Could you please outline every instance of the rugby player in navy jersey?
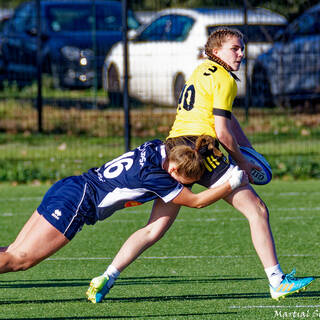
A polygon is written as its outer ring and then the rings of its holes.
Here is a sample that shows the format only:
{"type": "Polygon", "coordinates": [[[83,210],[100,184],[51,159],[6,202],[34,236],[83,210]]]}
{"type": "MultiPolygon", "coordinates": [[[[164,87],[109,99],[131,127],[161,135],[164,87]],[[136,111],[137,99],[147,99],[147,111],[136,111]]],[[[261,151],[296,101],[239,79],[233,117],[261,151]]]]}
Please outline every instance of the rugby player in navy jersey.
{"type": "MultiPolygon", "coordinates": [[[[159,198],[164,203],[173,203],[190,207],[200,208],[208,205],[227,195],[239,186],[249,183],[245,171],[235,170],[229,180],[216,188],[195,194],[183,184],[191,184],[200,178],[204,170],[203,158],[199,151],[214,148],[213,138],[206,136],[201,136],[197,141],[194,148],[184,145],[169,150],[160,140],[149,141],[140,146],[97,168],[93,168],[79,176],[68,177],[57,182],[48,190],[39,206],[24,226],[13,243],[6,247],[0,248],[0,273],[25,270],[37,264],[57,251],[71,241],[76,233],[86,224],[91,225],[110,216],[116,211],[124,208],[141,204],[159,198]]],[[[165,233],[163,226],[164,221],[174,221],[164,213],[159,215],[151,215],[146,229],[154,235],[147,235],[150,246],[153,238],[157,239],[165,233]]],[[[132,248],[131,256],[137,256],[143,251],[132,248]]],[[[145,239],[135,238],[142,243],[145,239]]],[[[147,234],[141,233],[142,237],[147,234]]]]}

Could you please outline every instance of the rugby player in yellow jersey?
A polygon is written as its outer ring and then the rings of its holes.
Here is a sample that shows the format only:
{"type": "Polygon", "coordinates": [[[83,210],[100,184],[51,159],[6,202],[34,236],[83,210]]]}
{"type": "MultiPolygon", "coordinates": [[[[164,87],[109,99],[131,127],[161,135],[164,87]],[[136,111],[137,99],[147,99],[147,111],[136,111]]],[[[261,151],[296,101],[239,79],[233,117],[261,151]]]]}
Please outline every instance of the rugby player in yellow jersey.
{"type": "MultiPolygon", "coordinates": [[[[205,134],[216,138],[216,146],[211,150],[203,150],[206,155],[206,171],[198,183],[209,188],[219,185],[229,179],[233,171],[239,167],[246,172],[250,179],[250,173],[253,167],[258,168],[243,157],[238,146],[252,147],[250,143],[232,112],[232,105],[237,92],[236,76],[231,72],[239,70],[241,62],[244,56],[244,37],[237,29],[222,27],[215,30],[208,38],[205,49],[208,59],[198,66],[187,81],[180,95],[176,118],[166,143],[169,148],[182,144],[194,145],[198,136],[205,134]],[[219,149],[219,143],[236,161],[238,166],[230,165],[219,149]]],[[[248,219],[253,244],[268,277],[271,297],[277,299],[299,291],[309,285],[314,279],[313,277],[301,278],[294,278],[295,270],[289,274],[284,274],[281,269],[277,257],[273,238],[269,222],[269,213],[265,204],[249,183],[236,189],[223,199],[241,212],[248,219]]],[[[95,292],[102,292],[102,297],[108,292],[105,288],[110,288],[118,276],[138,255],[132,256],[132,252],[141,253],[161,238],[174,221],[181,207],[172,203],[165,204],[161,199],[156,199],[154,204],[148,229],[144,228],[127,240],[103,276],[98,277],[92,282],[95,292]]]]}
{"type": "MultiPolygon", "coordinates": [[[[181,140],[181,136],[185,137],[186,142],[195,140],[198,135],[206,134],[215,137],[224,148],[236,161],[239,167],[247,172],[249,178],[251,170],[255,166],[244,158],[239,149],[239,145],[252,147],[250,143],[232,112],[232,105],[237,92],[236,76],[231,72],[239,70],[241,62],[244,56],[244,37],[237,29],[223,28],[216,29],[208,38],[205,49],[208,59],[198,66],[187,81],[180,95],[176,118],[168,138],[173,147],[181,140]]],[[[299,279],[293,277],[293,273],[285,275],[282,271],[277,258],[274,242],[269,222],[269,215],[267,207],[251,186],[249,184],[236,190],[228,196],[224,200],[237,209],[246,217],[249,223],[253,245],[261,261],[269,280],[271,297],[276,299],[303,289],[313,281],[311,277],[299,279]]],[[[199,183],[207,187],[211,187],[218,184],[228,177],[228,172],[232,167],[220,152],[210,155],[209,153],[206,162],[207,170],[199,183]]]]}

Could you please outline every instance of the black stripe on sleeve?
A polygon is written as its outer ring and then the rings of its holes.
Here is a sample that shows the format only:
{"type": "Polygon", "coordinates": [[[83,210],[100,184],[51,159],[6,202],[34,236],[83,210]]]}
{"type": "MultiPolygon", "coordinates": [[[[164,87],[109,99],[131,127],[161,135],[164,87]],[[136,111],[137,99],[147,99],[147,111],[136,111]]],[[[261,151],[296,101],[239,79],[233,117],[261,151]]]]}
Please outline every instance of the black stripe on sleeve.
{"type": "Polygon", "coordinates": [[[218,109],[214,108],[213,110],[213,114],[216,115],[225,117],[229,119],[231,119],[231,112],[226,110],[220,109],[218,109]]]}

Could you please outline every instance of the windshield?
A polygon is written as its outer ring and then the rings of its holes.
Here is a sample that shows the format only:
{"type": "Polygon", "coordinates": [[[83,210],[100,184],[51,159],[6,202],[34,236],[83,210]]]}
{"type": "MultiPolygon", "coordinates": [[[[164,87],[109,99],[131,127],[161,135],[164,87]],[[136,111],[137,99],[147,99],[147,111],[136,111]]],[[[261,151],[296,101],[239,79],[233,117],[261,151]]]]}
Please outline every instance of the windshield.
{"type": "Polygon", "coordinates": [[[139,36],[135,41],[184,41],[187,37],[192,27],[194,20],[187,16],[179,15],[175,15],[165,15],[160,17],[150,24],[139,36]]]}
{"type": "MultiPolygon", "coordinates": [[[[71,4],[68,5],[64,4],[63,6],[51,6],[47,8],[48,23],[52,32],[71,31],[89,31],[93,30],[102,31],[121,31],[122,23],[121,6],[113,6],[91,5],[93,6],[85,5],[81,5],[77,4],[76,6],[71,4]]],[[[129,29],[136,28],[140,25],[134,17],[132,13],[128,13],[128,25],[129,29]]]]}

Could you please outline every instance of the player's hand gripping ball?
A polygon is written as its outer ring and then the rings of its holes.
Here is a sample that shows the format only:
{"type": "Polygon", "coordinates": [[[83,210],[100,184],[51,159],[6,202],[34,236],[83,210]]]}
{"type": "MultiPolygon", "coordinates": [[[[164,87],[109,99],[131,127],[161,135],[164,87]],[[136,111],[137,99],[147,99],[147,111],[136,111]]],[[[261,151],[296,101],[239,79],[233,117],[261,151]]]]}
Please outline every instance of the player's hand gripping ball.
{"type": "MultiPolygon", "coordinates": [[[[256,151],[254,149],[240,146],[240,150],[244,157],[252,163],[253,163],[261,168],[261,171],[254,169],[251,171],[251,175],[253,180],[253,184],[260,185],[264,185],[270,182],[272,178],[272,171],[270,165],[266,159],[260,154],[256,151]]],[[[235,162],[229,154],[229,162],[235,165],[236,164],[235,162]]]]}

